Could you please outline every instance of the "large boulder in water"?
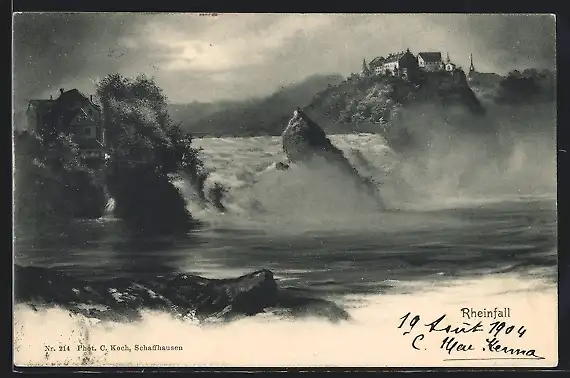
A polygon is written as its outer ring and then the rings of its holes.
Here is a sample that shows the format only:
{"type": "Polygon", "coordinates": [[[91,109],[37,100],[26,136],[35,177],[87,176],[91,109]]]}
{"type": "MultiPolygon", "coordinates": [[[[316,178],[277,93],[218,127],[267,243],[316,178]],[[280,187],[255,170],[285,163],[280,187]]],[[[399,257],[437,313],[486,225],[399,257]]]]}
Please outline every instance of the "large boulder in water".
{"type": "Polygon", "coordinates": [[[210,279],[196,275],[176,273],[144,280],[116,279],[89,282],[48,268],[32,267],[23,267],[15,265],[15,301],[35,307],[49,305],[61,306],[71,312],[103,320],[126,321],[139,318],[141,310],[156,310],[166,312],[184,319],[189,318],[200,322],[227,321],[243,316],[250,316],[270,311],[298,316],[314,315],[328,318],[332,321],[346,320],[350,317],[346,311],[332,302],[317,298],[312,298],[294,293],[278,287],[272,272],[264,269],[231,279],[210,279]]]}
{"type": "Polygon", "coordinates": [[[282,134],[282,145],[285,153],[290,163],[297,164],[303,164],[316,169],[323,163],[336,167],[348,179],[353,181],[355,186],[356,190],[362,190],[373,198],[378,202],[379,207],[384,207],[378,195],[376,188],[376,184],[370,180],[361,176],[358,171],[354,168],[341,150],[332,144],[325,132],[317,123],[312,120],[299,108],[297,108],[282,134]]]}
{"type": "Polygon", "coordinates": [[[346,159],[342,151],[333,145],[322,128],[313,121],[300,109],[296,109],[286,128],[282,134],[282,143],[284,151],[291,163],[308,163],[315,157],[319,156],[342,166],[343,168],[351,170],[353,168],[346,159]]]}

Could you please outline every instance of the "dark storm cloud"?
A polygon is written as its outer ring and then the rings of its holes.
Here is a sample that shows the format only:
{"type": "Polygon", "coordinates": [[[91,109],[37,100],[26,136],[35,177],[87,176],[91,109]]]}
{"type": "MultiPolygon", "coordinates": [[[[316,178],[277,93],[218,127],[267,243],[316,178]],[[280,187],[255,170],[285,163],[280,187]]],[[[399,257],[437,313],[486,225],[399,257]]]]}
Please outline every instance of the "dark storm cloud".
{"type": "Polygon", "coordinates": [[[93,57],[85,53],[90,50],[97,53],[97,44],[106,30],[120,24],[114,25],[113,18],[62,14],[17,14],[14,18],[14,52],[13,56],[15,100],[18,102],[36,95],[55,84],[63,83],[67,78],[78,76],[84,73],[86,69],[93,66],[92,61],[93,57]]]}
{"type": "MultiPolygon", "coordinates": [[[[140,20],[140,16],[125,14],[77,14],[33,13],[31,14],[18,14],[14,16],[13,59],[13,77],[15,106],[20,105],[30,99],[50,93],[55,93],[60,85],[77,83],[92,87],[91,82],[99,76],[114,72],[135,62],[144,60],[144,49],[131,50],[125,41],[138,38],[136,26],[140,20]]],[[[164,48],[156,53],[167,55],[171,50],[164,48]]]]}

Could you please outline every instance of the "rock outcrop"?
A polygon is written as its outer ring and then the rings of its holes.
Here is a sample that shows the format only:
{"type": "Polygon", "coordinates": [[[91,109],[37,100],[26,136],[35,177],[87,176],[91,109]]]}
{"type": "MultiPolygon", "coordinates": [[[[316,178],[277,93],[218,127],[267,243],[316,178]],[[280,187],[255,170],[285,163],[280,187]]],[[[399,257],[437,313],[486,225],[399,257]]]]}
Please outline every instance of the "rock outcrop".
{"type": "Polygon", "coordinates": [[[423,80],[419,90],[410,97],[411,102],[415,100],[421,103],[430,103],[439,104],[445,106],[456,106],[465,107],[472,115],[485,115],[486,111],[470,87],[465,74],[462,70],[455,70],[452,74],[444,73],[439,73],[428,76],[423,80]]]}
{"type": "Polygon", "coordinates": [[[277,162],[275,165],[276,170],[283,171],[289,169],[289,165],[285,163],[281,162],[277,162]]]}
{"type": "MultiPolygon", "coordinates": [[[[359,76],[351,78],[337,86],[328,88],[315,96],[312,103],[305,108],[314,118],[329,120],[334,124],[343,125],[351,130],[383,134],[392,150],[405,153],[428,147],[431,143],[430,128],[427,124],[430,120],[430,113],[440,120],[452,119],[455,126],[477,122],[482,123],[486,110],[470,87],[464,72],[459,69],[452,72],[435,72],[423,73],[417,83],[413,83],[403,78],[383,75],[359,76]],[[415,129],[416,123],[420,127],[415,129]]],[[[326,130],[332,129],[327,123],[326,130]]]]}
{"type": "Polygon", "coordinates": [[[284,151],[290,163],[295,164],[303,164],[315,169],[319,169],[323,163],[336,167],[348,179],[354,182],[356,190],[363,190],[377,200],[380,207],[383,207],[375,184],[371,181],[365,178],[361,177],[357,170],[353,167],[340,149],[333,145],[323,129],[316,123],[309,118],[300,108],[297,108],[282,134],[282,143],[284,151]]]}
{"type": "Polygon", "coordinates": [[[191,215],[187,209],[185,199],[168,176],[157,171],[151,166],[147,166],[142,164],[130,166],[122,162],[110,162],[106,168],[106,182],[109,196],[114,198],[113,215],[123,221],[131,231],[136,232],[163,234],[184,234],[198,223],[191,215]]]}
{"type": "Polygon", "coordinates": [[[48,268],[15,266],[15,303],[25,303],[35,307],[46,305],[55,305],[63,307],[71,312],[103,320],[124,321],[137,320],[140,316],[140,310],[147,309],[162,311],[183,319],[190,319],[200,322],[227,321],[244,316],[249,316],[272,311],[293,316],[304,316],[311,315],[325,317],[332,321],[349,320],[349,314],[334,303],[321,299],[304,296],[279,288],[270,270],[260,270],[233,279],[210,279],[195,275],[185,274],[174,274],[141,281],[124,279],[88,282],[48,268]]]}
{"type": "Polygon", "coordinates": [[[348,170],[352,169],[341,150],[335,147],[328,138],[323,129],[314,122],[300,109],[296,109],[286,128],[282,134],[282,142],[284,151],[291,163],[309,163],[314,157],[319,156],[324,158],[329,161],[333,161],[348,170]]]}

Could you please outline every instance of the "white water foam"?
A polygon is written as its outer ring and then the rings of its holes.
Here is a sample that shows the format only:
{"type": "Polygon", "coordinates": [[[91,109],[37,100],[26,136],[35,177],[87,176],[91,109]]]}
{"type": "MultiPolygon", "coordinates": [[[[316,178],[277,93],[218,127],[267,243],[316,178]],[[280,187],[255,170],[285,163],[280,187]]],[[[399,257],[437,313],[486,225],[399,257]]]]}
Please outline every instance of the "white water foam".
{"type": "Polygon", "coordinates": [[[70,314],[63,310],[54,308],[36,312],[25,306],[17,306],[15,310],[14,344],[16,364],[20,366],[52,365],[57,366],[229,366],[237,367],[274,366],[343,366],[393,367],[434,366],[555,366],[557,362],[557,295],[556,288],[537,279],[520,278],[511,273],[472,280],[448,282],[446,286],[437,286],[429,282],[401,284],[399,294],[374,295],[344,299],[346,304],[357,303],[349,311],[353,318],[350,322],[335,324],[315,318],[300,320],[281,319],[273,315],[259,315],[224,325],[199,326],[193,323],[175,320],[164,313],[146,312],[142,321],[125,324],[101,322],[70,314]],[[474,326],[477,320],[461,317],[464,306],[477,310],[509,308],[509,318],[481,318],[484,332],[456,335],[430,331],[426,325],[446,313],[446,318],[437,328],[443,328],[447,325],[462,326],[465,321],[474,326]],[[527,351],[534,348],[535,354],[545,359],[446,360],[452,358],[493,358],[522,357],[510,353],[485,351],[491,323],[496,320],[504,321],[518,331],[522,326],[526,331],[522,338],[513,333],[498,335],[501,345],[527,351]],[[440,347],[445,336],[451,336],[461,343],[473,345],[474,351],[449,353],[440,347]],[[183,351],[135,351],[135,345],[153,345],[182,346],[183,351]],[[418,315],[420,320],[410,334],[402,335],[410,326],[397,328],[408,311],[411,317],[418,315]],[[97,350],[89,353],[77,350],[80,345],[91,345],[97,350]],[[111,351],[111,345],[128,346],[130,351],[111,351]],[[415,343],[421,350],[413,349],[411,343],[418,334],[425,335],[415,343]],[[70,352],[59,351],[59,346],[69,346],[70,352]],[[46,351],[46,347],[54,346],[55,351],[46,351]]]}
{"type": "MultiPolygon", "coordinates": [[[[202,155],[210,172],[206,190],[218,182],[228,189],[222,200],[227,211],[221,215],[214,207],[200,204],[190,184],[180,179],[176,184],[188,200],[189,209],[193,215],[212,224],[224,224],[233,227],[275,227],[279,229],[299,228],[316,229],[328,227],[333,230],[345,227],[361,229],[384,227],[398,221],[398,215],[379,212],[372,200],[363,193],[359,193],[342,173],[325,165],[319,170],[310,170],[301,166],[293,166],[287,171],[276,171],[274,163],[287,160],[282,150],[280,137],[254,137],[250,138],[207,138],[195,140],[196,146],[202,148],[202,155]]],[[[419,160],[400,161],[398,157],[386,144],[382,136],[376,134],[330,135],[333,143],[345,152],[346,156],[363,177],[368,177],[378,183],[378,191],[389,210],[419,211],[476,206],[507,201],[556,199],[556,167],[554,151],[547,137],[535,136],[520,137],[509,154],[500,159],[486,156],[476,143],[467,141],[444,152],[431,152],[419,160]]]]}

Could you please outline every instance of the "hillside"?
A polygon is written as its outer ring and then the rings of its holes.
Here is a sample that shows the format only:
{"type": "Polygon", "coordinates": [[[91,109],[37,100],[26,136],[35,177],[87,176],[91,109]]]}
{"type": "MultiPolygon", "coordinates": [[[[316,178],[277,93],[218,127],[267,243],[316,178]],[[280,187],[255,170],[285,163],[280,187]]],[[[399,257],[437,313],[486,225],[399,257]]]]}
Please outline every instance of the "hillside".
{"type": "Polygon", "coordinates": [[[182,127],[186,128],[193,124],[201,121],[213,114],[237,107],[243,106],[245,102],[233,101],[220,101],[218,102],[209,103],[199,102],[195,102],[183,104],[169,104],[168,107],[169,114],[176,124],[182,122],[182,127]]]}
{"type": "Polygon", "coordinates": [[[469,87],[465,75],[462,71],[457,71],[452,74],[444,73],[436,73],[426,74],[418,84],[413,84],[398,77],[373,75],[364,77],[355,75],[337,86],[328,88],[317,95],[306,109],[324,114],[330,118],[340,123],[384,123],[390,120],[394,112],[400,107],[429,102],[443,106],[452,105],[459,105],[464,107],[474,114],[484,114],[484,110],[479,102],[469,87]]]}
{"type": "MultiPolygon", "coordinates": [[[[540,71],[528,69],[521,73],[515,70],[505,77],[491,73],[477,73],[468,80],[463,70],[456,70],[452,73],[425,73],[416,85],[398,77],[386,76],[368,76],[352,75],[337,86],[327,88],[316,96],[303,110],[328,133],[342,133],[369,132],[382,134],[395,151],[415,154],[425,149],[442,148],[453,142],[454,138],[489,137],[489,147],[497,142],[493,135],[506,124],[512,125],[514,119],[521,122],[516,126],[519,130],[529,116],[528,111],[542,109],[549,113],[554,103],[556,93],[554,73],[547,70],[540,71]]],[[[535,122],[537,126],[543,123],[535,122]]]]}
{"type": "Polygon", "coordinates": [[[210,103],[212,104],[195,103],[180,105],[169,105],[171,117],[175,123],[180,123],[183,130],[198,136],[241,136],[280,135],[290,116],[291,110],[309,103],[316,93],[325,89],[329,86],[335,86],[344,79],[338,75],[315,75],[295,84],[283,88],[266,98],[232,102],[210,103]]]}
{"type": "Polygon", "coordinates": [[[481,118],[486,111],[469,86],[465,74],[460,69],[452,73],[426,73],[416,85],[398,77],[373,75],[365,77],[354,75],[336,87],[330,87],[318,94],[304,110],[329,132],[344,128],[346,132],[374,132],[383,134],[393,148],[408,146],[413,138],[409,133],[411,123],[426,126],[435,116],[445,122],[445,118],[455,116],[474,118],[481,118]]]}
{"type": "Polygon", "coordinates": [[[469,77],[469,84],[474,93],[478,96],[477,97],[484,101],[489,101],[493,102],[500,83],[506,78],[502,76],[495,73],[487,73],[473,72],[469,77]]]}

